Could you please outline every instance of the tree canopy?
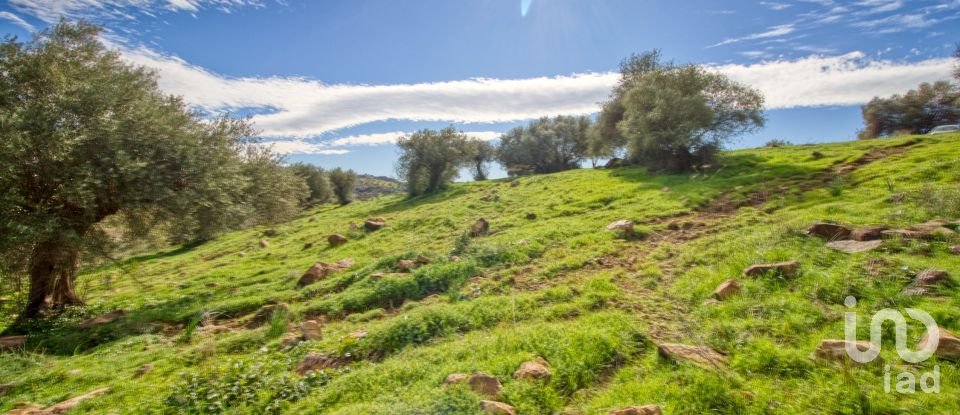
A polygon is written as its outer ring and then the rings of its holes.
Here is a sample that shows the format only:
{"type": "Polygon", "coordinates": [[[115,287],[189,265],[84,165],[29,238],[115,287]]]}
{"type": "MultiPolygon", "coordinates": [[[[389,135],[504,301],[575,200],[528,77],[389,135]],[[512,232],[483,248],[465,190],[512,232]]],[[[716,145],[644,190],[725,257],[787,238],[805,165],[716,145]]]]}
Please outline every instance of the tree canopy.
{"type": "Polygon", "coordinates": [[[406,181],[409,195],[414,196],[433,193],[443,189],[453,180],[458,177],[460,168],[470,162],[472,154],[475,149],[467,135],[451,127],[437,131],[428,129],[420,130],[407,137],[398,138],[397,145],[401,152],[396,168],[398,175],[406,181]]]}
{"type": "Polygon", "coordinates": [[[911,90],[902,95],[896,95],[886,98],[876,97],[861,108],[865,127],[859,134],[859,138],[871,138],[891,136],[901,134],[923,134],[939,125],[960,123],[960,88],[955,84],[945,81],[939,81],[932,84],[928,83],[921,83],[917,89],[911,90]]]}
{"type": "Polygon", "coordinates": [[[587,151],[589,131],[592,125],[588,117],[582,116],[558,116],[553,118],[544,117],[531,122],[526,126],[517,127],[502,135],[498,150],[498,159],[510,175],[538,174],[555,172],[578,168],[587,151]]]}

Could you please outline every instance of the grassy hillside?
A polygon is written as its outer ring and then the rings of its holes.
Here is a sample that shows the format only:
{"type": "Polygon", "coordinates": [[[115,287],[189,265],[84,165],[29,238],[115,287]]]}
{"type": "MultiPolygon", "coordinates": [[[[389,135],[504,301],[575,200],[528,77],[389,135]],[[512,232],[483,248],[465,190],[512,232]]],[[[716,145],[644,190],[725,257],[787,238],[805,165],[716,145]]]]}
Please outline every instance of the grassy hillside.
{"type": "Polygon", "coordinates": [[[503,382],[502,400],[523,413],[605,414],[614,407],[659,404],[665,414],[722,413],[922,414],[960,412],[960,365],[935,359],[909,367],[896,357],[892,333],[884,338],[882,358],[902,370],[918,372],[940,365],[941,394],[885,394],[882,365],[853,366],[812,360],[810,356],[821,339],[844,337],[844,298],[857,296],[863,340],[870,315],[881,308],[920,308],[930,313],[943,328],[960,333],[960,294],[949,283],[927,297],[903,294],[918,271],[934,267],[960,276],[960,256],[949,253],[950,241],[886,241],[878,250],[855,254],[836,252],[802,231],[814,221],[831,221],[853,225],[887,224],[896,227],[960,215],[960,135],[947,135],[726,152],[718,164],[696,174],[654,175],[640,169],[590,170],[459,185],[439,195],[409,200],[396,195],[313,211],[281,227],[236,232],[196,247],[180,247],[85,271],[78,283],[90,306],[39,326],[24,351],[0,354],[0,384],[14,384],[0,400],[0,412],[23,400],[46,406],[104,386],[113,391],[85,402],[70,413],[192,413],[479,414],[481,397],[463,385],[442,386],[447,374],[483,371],[503,382]],[[659,357],[656,346],[665,342],[709,346],[726,355],[730,364],[711,369],[659,357]],[[748,265],[787,260],[799,260],[801,270],[794,278],[740,277],[748,265]],[[350,258],[352,266],[298,290],[298,278],[318,260],[330,264],[350,258]],[[552,376],[548,382],[514,381],[514,369],[536,356],[548,360],[552,376]],[[285,348],[283,338],[305,320],[324,320],[322,338],[285,348]],[[301,378],[294,369],[312,351],[329,356],[333,367],[301,378]],[[740,294],[721,302],[707,301],[719,283],[734,277],[744,286],[740,294]],[[247,329],[248,322],[264,304],[287,303],[290,311],[267,314],[264,326],[247,329]],[[77,328],[86,318],[118,309],[126,310],[125,318],[86,329],[77,328]],[[626,240],[604,227],[622,218],[637,222],[635,236],[626,240]],[[408,273],[397,272],[398,261],[422,256],[431,262],[408,273]],[[490,222],[490,234],[472,238],[466,231],[480,217],[490,222]],[[385,228],[366,232],[361,224],[368,217],[385,217],[385,228]],[[340,232],[350,240],[337,248],[327,245],[326,236],[340,232]],[[150,364],[153,370],[137,376],[138,368],[150,364]]]}

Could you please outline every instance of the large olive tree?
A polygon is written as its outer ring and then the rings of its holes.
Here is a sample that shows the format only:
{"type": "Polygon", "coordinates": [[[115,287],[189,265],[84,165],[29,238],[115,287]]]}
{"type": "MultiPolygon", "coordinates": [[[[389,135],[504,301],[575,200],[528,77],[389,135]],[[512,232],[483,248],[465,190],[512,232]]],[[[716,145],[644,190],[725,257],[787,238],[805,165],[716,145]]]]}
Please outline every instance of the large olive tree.
{"type": "Polygon", "coordinates": [[[414,196],[433,193],[442,190],[454,179],[458,176],[460,168],[473,162],[472,158],[474,147],[467,135],[451,127],[437,131],[428,129],[418,131],[407,137],[398,138],[397,145],[401,152],[396,168],[399,176],[406,181],[409,195],[414,196]]]}
{"type": "Polygon", "coordinates": [[[153,72],[127,64],[98,41],[99,28],[91,24],[61,22],[24,43],[9,37],[0,47],[0,242],[0,276],[8,277],[23,271],[29,276],[29,293],[20,319],[35,317],[47,308],[81,303],[73,284],[83,249],[97,241],[98,223],[124,213],[133,228],[147,227],[159,220],[175,220],[179,232],[204,237],[238,225],[247,212],[242,195],[249,183],[243,176],[240,152],[252,131],[244,121],[225,118],[206,120],[188,108],[180,99],[160,92],[153,72]]]}
{"type": "Polygon", "coordinates": [[[578,168],[581,162],[587,154],[591,125],[590,119],[583,116],[558,116],[553,118],[543,117],[533,121],[527,125],[514,128],[504,134],[501,138],[498,150],[498,159],[510,175],[539,174],[556,172],[578,168]]]}

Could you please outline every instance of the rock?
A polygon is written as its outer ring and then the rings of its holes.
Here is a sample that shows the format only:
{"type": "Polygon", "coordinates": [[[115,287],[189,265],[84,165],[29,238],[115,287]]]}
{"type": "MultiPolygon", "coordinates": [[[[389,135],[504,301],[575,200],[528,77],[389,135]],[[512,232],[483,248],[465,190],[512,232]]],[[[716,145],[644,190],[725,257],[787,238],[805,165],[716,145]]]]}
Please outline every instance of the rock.
{"type": "Polygon", "coordinates": [[[960,255],[960,245],[954,245],[949,248],[949,252],[955,255],[960,255]]]}
{"type": "Polygon", "coordinates": [[[364,223],[364,227],[369,231],[375,231],[380,229],[385,226],[385,219],[378,217],[376,218],[371,218],[367,219],[364,223]]]}
{"type": "Polygon", "coordinates": [[[514,180],[510,182],[510,187],[516,187],[520,185],[520,182],[518,180],[514,180]]]}
{"type": "Polygon", "coordinates": [[[945,281],[949,281],[950,277],[948,272],[941,270],[928,269],[921,272],[915,277],[914,282],[915,285],[921,287],[927,287],[935,285],[945,281]]]}
{"type": "Polygon", "coordinates": [[[613,169],[621,167],[622,163],[622,160],[618,158],[615,157],[610,159],[604,164],[604,168],[607,169],[613,169]]]}
{"type": "Polygon", "coordinates": [[[499,195],[487,193],[480,197],[479,200],[484,201],[498,201],[499,199],[499,195]]]}
{"type": "Polygon", "coordinates": [[[635,222],[629,220],[621,220],[608,224],[606,228],[609,231],[619,231],[624,235],[628,237],[633,235],[635,222]]]}
{"type": "Polygon", "coordinates": [[[4,337],[0,337],[0,351],[5,351],[19,349],[23,348],[25,346],[27,338],[26,336],[6,336],[4,337]]]}
{"type": "Polygon", "coordinates": [[[824,157],[824,154],[818,151],[814,151],[811,153],[811,157],[814,159],[819,159],[824,157]]]}
{"type": "Polygon", "coordinates": [[[345,258],[331,265],[328,265],[328,268],[332,271],[342,271],[347,269],[354,265],[355,261],[351,258],[345,258]]]}
{"type": "Polygon", "coordinates": [[[302,336],[305,340],[317,340],[322,338],[322,324],[315,320],[307,320],[300,324],[300,329],[302,336]]]}
{"type": "Polygon", "coordinates": [[[268,237],[275,237],[279,235],[279,232],[275,229],[267,229],[262,232],[263,236],[268,237]]]}
{"type": "Polygon", "coordinates": [[[298,344],[302,341],[302,337],[294,333],[286,333],[281,337],[280,344],[282,349],[288,349],[298,344]]]}
{"type": "Polygon", "coordinates": [[[687,361],[703,368],[708,369],[723,369],[727,367],[727,359],[724,355],[709,347],[667,343],[663,343],[658,346],[658,353],[662,357],[676,361],[687,361]]]}
{"type": "Polygon", "coordinates": [[[101,388],[67,400],[43,409],[40,405],[29,403],[18,403],[15,409],[6,413],[6,415],[45,415],[62,414],[67,412],[74,408],[84,401],[103,395],[112,391],[112,388],[101,388]]]}
{"type": "Polygon", "coordinates": [[[852,231],[850,235],[850,238],[856,241],[869,241],[882,239],[882,232],[889,229],[889,227],[882,225],[877,226],[869,226],[857,228],[852,231]]]}
{"type": "Polygon", "coordinates": [[[323,279],[330,274],[333,270],[328,264],[321,262],[317,262],[302,275],[297,284],[298,289],[314,283],[323,279]]]}
{"type": "Polygon", "coordinates": [[[443,385],[448,386],[457,384],[466,383],[470,376],[470,375],[462,373],[454,373],[446,376],[443,382],[443,385]]]}
{"type": "Polygon", "coordinates": [[[5,395],[15,387],[16,385],[12,383],[9,383],[5,384],[0,384],[0,397],[1,397],[5,395]]]}
{"type": "Polygon", "coordinates": [[[340,234],[332,234],[327,237],[328,244],[333,247],[336,247],[344,244],[348,242],[348,238],[340,234]]]}
{"type": "Polygon", "coordinates": [[[42,406],[34,403],[28,402],[17,402],[11,410],[5,413],[5,415],[41,415],[45,414],[42,406]]]}
{"type": "Polygon", "coordinates": [[[485,400],[481,400],[480,403],[481,410],[486,414],[495,415],[516,415],[515,408],[505,403],[495,401],[485,400]]]}
{"type": "Polygon", "coordinates": [[[906,193],[902,192],[898,192],[892,194],[886,199],[888,203],[899,203],[906,199],[907,195],[906,193]]]}
{"type": "Polygon", "coordinates": [[[430,259],[422,255],[418,255],[415,259],[414,262],[416,265],[421,266],[427,265],[431,262],[430,259]]]}
{"type": "Polygon", "coordinates": [[[482,395],[496,398],[501,394],[502,386],[499,380],[495,377],[489,374],[483,372],[479,372],[471,375],[467,380],[467,385],[475,392],[482,395]]]}
{"type": "Polygon", "coordinates": [[[954,231],[945,227],[926,224],[913,225],[905,229],[887,230],[882,232],[883,238],[888,239],[917,240],[932,240],[949,239],[956,235],[954,231]]]}
{"type": "Polygon", "coordinates": [[[643,406],[634,406],[617,409],[610,411],[608,415],[661,415],[662,413],[660,407],[656,405],[645,405],[643,406]]]}
{"type": "Polygon", "coordinates": [[[202,333],[221,334],[230,332],[232,330],[228,327],[219,325],[207,325],[197,328],[198,332],[202,333]]]}
{"type": "Polygon", "coordinates": [[[917,225],[912,225],[907,228],[910,230],[917,231],[923,233],[923,238],[928,240],[943,239],[947,239],[956,235],[956,232],[946,226],[949,224],[945,221],[933,220],[917,225]]]}
{"type": "Polygon", "coordinates": [[[122,317],[126,316],[126,312],[123,310],[117,310],[92,318],[83,322],[77,326],[82,329],[86,329],[110,323],[122,317]]]}
{"type": "Polygon", "coordinates": [[[384,274],[379,272],[378,273],[374,273],[369,276],[369,279],[372,281],[377,281],[383,278],[384,274]]]}
{"type": "Polygon", "coordinates": [[[482,236],[488,234],[489,230],[489,224],[484,218],[480,218],[471,226],[470,233],[471,236],[476,237],[482,236]]]}
{"type": "Polygon", "coordinates": [[[310,242],[306,243],[305,243],[303,247],[303,250],[305,250],[309,249],[313,247],[313,243],[308,243],[310,242]]]}
{"type": "Polygon", "coordinates": [[[265,239],[261,239],[259,242],[259,246],[262,248],[266,248],[269,247],[269,242],[265,239]]]}
{"type": "Polygon", "coordinates": [[[533,220],[537,219],[537,214],[532,212],[528,212],[525,217],[526,217],[527,220],[533,220]]]}
{"type": "Polygon", "coordinates": [[[799,261],[794,260],[784,262],[767,264],[759,264],[753,265],[744,270],[743,275],[745,276],[752,277],[761,276],[770,273],[774,273],[780,276],[787,277],[795,276],[799,270],[799,261]]]}
{"type": "Polygon", "coordinates": [[[299,363],[296,369],[297,373],[302,376],[309,372],[328,369],[339,368],[345,364],[341,361],[328,355],[312,352],[305,356],[303,360],[299,363]]]}
{"type": "MultiPolygon", "coordinates": [[[[844,362],[854,362],[847,353],[846,346],[849,342],[846,340],[827,339],[821,341],[814,353],[814,358],[827,361],[844,362]]],[[[871,343],[867,341],[857,341],[855,344],[859,351],[866,351],[871,347],[871,343]]]]}
{"type": "Polygon", "coordinates": [[[853,240],[841,240],[839,241],[831,241],[826,244],[827,247],[835,250],[851,254],[870,251],[878,248],[883,244],[883,240],[869,240],[865,241],[853,240]]]}
{"type": "Polygon", "coordinates": [[[401,260],[397,262],[396,268],[401,272],[410,272],[418,267],[415,261],[409,260],[401,260]]]}
{"type": "Polygon", "coordinates": [[[155,367],[151,364],[144,364],[137,369],[134,374],[134,378],[138,378],[143,376],[151,372],[154,368],[155,367]]]}
{"type": "MultiPolygon", "coordinates": [[[[938,346],[936,350],[935,355],[943,359],[952,360],[960,360],[960,337],[951,332],[948,331],[941,327],[939,330],[939,337],[938,346]]],[[[919,350],[923,349],[929,339],[928,335],[925,331],[924,334],[919,341],[916,349],[919,350]]]]}
{"type": "Polygon", "coordinates": [[[261,307],[247,323],[245,327],[248,329],[252,329],[260,327],[271,321],[275,312],[281,312],[279,311],[288,312],[290,307],[285,303],[279,303],[277,304],[269,304],[261,307]]]}
{"type": "Polygon", "coordinates": [[[355,340],[359,340],[362,339],[367,336],[368,332],[366,330],[362,329],[358,329],[358,330],[352,332],[348,334],[348,337],[355,340]]]}
{"type": "Polygon", "coordinates": [[[718,300],[725,300],[730,297],[739,293],[741,289],[741,285],[735,280],[727,280],[719,285],[714,291],[711,296],[718,300]]]}
{"type": "Polygon", "coordinates": [[[549,368],[549,363],[544,359],[538,356],[536,359],[522,363],[518,369],[513,374],[514,378],[518,380],[541,380],[548,383],[551,377],[551,372],[549,368]]]}
{"type": "Polygon", "coordinates": [[[829,240],[841,240],[848,239],[852,233],[851,229],[845,226],[831,223],[815,223],[806,230],[809,235],[817,236],[829,240]]]}

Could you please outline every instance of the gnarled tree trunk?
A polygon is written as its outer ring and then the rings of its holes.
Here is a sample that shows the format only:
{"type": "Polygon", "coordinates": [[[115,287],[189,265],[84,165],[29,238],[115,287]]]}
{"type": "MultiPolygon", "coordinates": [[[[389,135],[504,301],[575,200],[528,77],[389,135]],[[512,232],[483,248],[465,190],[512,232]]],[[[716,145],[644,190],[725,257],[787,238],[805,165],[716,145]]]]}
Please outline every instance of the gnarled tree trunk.
{"type": "Polygon", "coordinates": [[[40,242],[33,249],[29,266],[30,286],[27,304],[19,319],[34,318],[47,309],[58,308],[67,305],[78,305],[83,303],[76,294],[74,288],[74,279],[76,274],[79,255],[79,248],[70,242],[53,239],[40,242]]]}

